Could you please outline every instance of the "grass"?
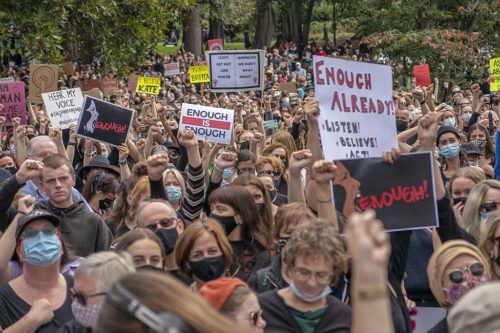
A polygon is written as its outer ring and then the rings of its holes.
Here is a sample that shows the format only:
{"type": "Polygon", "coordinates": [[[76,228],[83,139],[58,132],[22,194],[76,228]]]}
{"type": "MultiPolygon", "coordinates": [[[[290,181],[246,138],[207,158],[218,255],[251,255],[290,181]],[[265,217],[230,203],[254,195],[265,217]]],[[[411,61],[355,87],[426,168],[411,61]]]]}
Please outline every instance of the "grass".
{"type": "MultiPolygon", "coordinates": [[[[179,51],[180,46],[180,42],[178,45],[169,46],[166,46],[161,43],[157,45],[157,52],[158,52],[162,54],[166,54],[170,55],[175,54],[179,51]]],[[[245,49],[244,44],[243,42],[237,42],[235,43],[226,43],[225,45],[225,49],[232,49],[241,50],[245,49]]]]}

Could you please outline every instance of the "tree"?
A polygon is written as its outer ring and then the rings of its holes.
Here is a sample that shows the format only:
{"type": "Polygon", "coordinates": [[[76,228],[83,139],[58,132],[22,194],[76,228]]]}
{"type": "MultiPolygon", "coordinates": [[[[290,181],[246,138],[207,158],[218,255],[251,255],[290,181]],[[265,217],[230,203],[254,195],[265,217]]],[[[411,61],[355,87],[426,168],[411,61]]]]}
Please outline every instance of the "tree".
{"type": "Polygon", "coordinates": [[[257,0],[255,14],[256,18],[255,35],[253,43],[253,48],[262,48],[270,44],[274,35],[275,29],[275,16],[272,4],[272,0],[257,0]]]}

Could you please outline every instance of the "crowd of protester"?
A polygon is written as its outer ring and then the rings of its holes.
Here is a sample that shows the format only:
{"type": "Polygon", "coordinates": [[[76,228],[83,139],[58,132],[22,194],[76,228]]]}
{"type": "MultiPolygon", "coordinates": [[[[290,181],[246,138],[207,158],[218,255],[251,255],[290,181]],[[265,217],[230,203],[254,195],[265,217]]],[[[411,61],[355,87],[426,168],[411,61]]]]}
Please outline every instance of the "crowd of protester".
{"type": "MultiPolygon", "coordinates": [[[[265,90],[240,93],[213,93],[203,84],[190,84],[187,68],[204,63],[204,59],[181,51],[176,55],[160,55],[150,52],[136,74],[162,77],[161,93],[157,96],[142,95],[128,90],[127,79],[119,80],[119,92],[108,101],[136,111],[127,141],[118,148],[77,136],[75,125],[64,131],[51,125],[44,106],[28,103],[26,126],[14,117],[12,126],[7,124],[0,104],[0,125],[3,133],[0,159],[0,328],[5,332],[374,332],[413,332],[415,307],[443,307],[448,315],[428,332],[497,332],[500,328],[497,297],[500,261],[500,166],[497,159],[500,135],[497,131],[500,98],[476,83],[466,88],[437,80],[428,87],[401,88],[393,92],[399,147],[383,154],[385,163],[398,163],[398,154],[429,151],[433,157],[439,228],[387,232],[371,211],[344,216],[333,200],[337,166],[323,157],[318,121],[321,110],[315,97],[310,55],[337,55],[328,43],[322,46],[310,43],[302,60],[297,57],[297,47],[291,42],[266,53],[265,90]],[[192,131],[178,129],[182,102],[235,110],[232,144],[222,145],[198,140],[192,131]],[[163,76],[164,64],[178,62],[180,75],[163,76]],[[296,82],[296,91],[280,91],[280,83],[296,82]],[[278,129],[266,128],[267,120],[276,120],[278,129]]],[[[74,61],[75,74],[59,79],[60,90],[79,86],[82,80],[103,77],[104,64],[97,58],[87,65],[74,61]]],[[[26,81],[29,74],[21,62],[4,61],[4,76],[26,81]]],[[[355,50],[349,41],[342,46],[339,55],[367,61],[365,50],[355,50]]]]}

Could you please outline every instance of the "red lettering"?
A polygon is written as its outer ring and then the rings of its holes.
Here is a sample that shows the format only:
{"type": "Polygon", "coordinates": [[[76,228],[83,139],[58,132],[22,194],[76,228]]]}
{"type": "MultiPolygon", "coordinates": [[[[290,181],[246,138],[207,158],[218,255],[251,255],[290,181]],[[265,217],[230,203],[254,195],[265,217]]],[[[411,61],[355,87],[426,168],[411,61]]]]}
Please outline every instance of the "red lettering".
{"type": "Polygon", "coordinates": [[[367,98],[365,97],[361,97],[360,100],[362,113],[367,113],[368,111],[366,103],[367,103],[367,98]]]}
{"type": "Polygon", "coordinates": [[[362,74],[359,74],[359,72],[356,76],[356,85],[358,89],[362,89],[363,87],[362,74]]]}
{"type": "Polygon", "coordinates": [[[321,77],[322,72],[320,69],[320,67],[324,65],[324,61],[322,60],[323,61],[319,61],[315,64],[315,68],[316,84],[320,85],[324,85],[324,81],[321,77]]]}
{"type": "Polygon", "coordinates": [[[398,202],[404,202],[405,204],[409,204],[427,199],[429,198],[427,180],[423,180],[421,185],[415,186],[399,186],[393,187],[387,191],[383,192],[378,195],[370,195],[361,197],[358,201],[358,205],[363,211],[371,208],[380,209],[391,206],[398,202]]]}
{"type": "Polygon", "coordinates": [[[367,73],[366,75],[365,73],[365,89],[370,90],[372,89],[371,82],[371,74],[367,73]]]}
{"type": "Polygon", "coordinates": [[[357,105],[357,96],[355,95],[351,95],[351,100],[352,112],[360,112],[360,111],[357,105]]]}
{"type": "Polygon", "coordinates": [[[335,80],[334,69],[332,68],[326,68],[326,72],[327,84],[330,85],[331,83],[335,84],[335,80]]]}
{"type": "Polygon", "coordinates": [[[351,112],[351,110],[349,106],[347,104],[346,98],[345,94],[342,94],[342,98],[344,110],[342,111],[347,112],[351,112]]]}
{"type": "Polygon", "coordinates": [[[384,104],[381,100],[377,100],[378,114],[380,114],[384,112],[384,104]]]}
{"type": "Polygon", "coordinates": [[[342,111],[342,110],[338,94],[337,90],[336,92],[335,90],[332,102],[331,110],[336,110],[342,111]]]}
{"type": "Polygon", "coordinates": [[[341,69],[337,70],[337,81],[339,85],[343,85],[344,83],[345,78],[344,73],[341,69]]]}
{"type": "Polygon", "coordinates": [[[354,86],[354,76],[353,72],[347,73],[346,71],[345,76],[346,83],[349,88],[353,88],[354,86]]]}

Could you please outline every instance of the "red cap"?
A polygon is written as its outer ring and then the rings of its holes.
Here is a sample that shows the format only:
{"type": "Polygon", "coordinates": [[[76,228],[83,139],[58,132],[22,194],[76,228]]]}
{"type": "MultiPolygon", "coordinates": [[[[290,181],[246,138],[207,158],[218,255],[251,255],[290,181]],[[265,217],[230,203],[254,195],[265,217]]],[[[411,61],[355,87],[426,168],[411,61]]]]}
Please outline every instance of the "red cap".
{"type": "Polygon", "coordinates": [[[214,280],[208,282],[203,285],[199,292],[201,296],[207,300],[210,304],[218,310],[221,308],[237,287],[244,287],[248,288],[247,284],[241,280],[237,278],[230,278],[225,277],[214,280]]]}

